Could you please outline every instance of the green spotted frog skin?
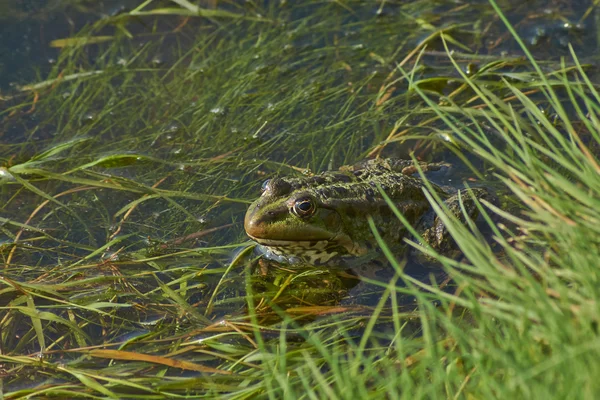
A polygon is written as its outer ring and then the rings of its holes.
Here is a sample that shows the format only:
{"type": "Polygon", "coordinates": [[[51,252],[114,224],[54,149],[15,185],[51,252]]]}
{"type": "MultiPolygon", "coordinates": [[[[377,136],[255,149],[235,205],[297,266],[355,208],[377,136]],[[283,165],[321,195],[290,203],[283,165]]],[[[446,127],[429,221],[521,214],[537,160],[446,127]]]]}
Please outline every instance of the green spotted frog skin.
{"type": "MultiPolygon", "coordinates": [[[[416,227],[423,239],[437,251],[446,252],[454,245],[447,231],[433,210],[423,191],[424,181],[411,175],[417,171],[412,161],[396,159],[374,159],[364,161],[355,165],[343,167],[336,171],[327,171],[313,176],[273,178],[264,182],[262,195],[250,206],[245,216],[244,227],[249,237],[261,245],[267,256],[278,261],[316,265],[341,265],[346,260],[365,256],[378,246],[368,222],[369,216],[387,244],[401,244],[404,238],[410,236],[407,230],[394,214],[378,190],[381,187],[410,224],[416,227]]],[[[451,212],[466,222],[459,203],[458,194],[452,195],[435,184],[430,184],[433,189],[445,202],[451,212]]],[[[471,218],[477,216],[477,209],[468,194],[463,193],[463,205],[471,218]]],[[[438,170],[444,165],[423,163],[419,166],[425,171],[438,170]]],[[[487,189],[472,189],[477,198],[489,197],[487,189]]]]}

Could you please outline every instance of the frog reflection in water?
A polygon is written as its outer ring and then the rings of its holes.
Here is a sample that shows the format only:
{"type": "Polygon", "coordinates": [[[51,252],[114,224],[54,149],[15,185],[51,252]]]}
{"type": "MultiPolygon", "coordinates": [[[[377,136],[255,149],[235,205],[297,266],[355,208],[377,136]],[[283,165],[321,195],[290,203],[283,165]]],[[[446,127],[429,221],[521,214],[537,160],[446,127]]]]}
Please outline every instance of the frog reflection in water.
{"type": "MultiPolygon", "coordinates": [[[[396,159],[375,159],[308,177],[273,178],[264,182],[262,195],[249,208],[245,217],[244,227],[248,236],[260,244],[268,257],[278,261],[316,265],[343,265],[349,260],[366,257],[378,246],[368,222],[370,216],[385,242],[391,245],[402,244],[404,238],[411,236],[402,223],[394,214],[380,193],[377,186],[381,187],[410,224],[414,226],[425,241],[435,250],[445,254],[457,248],[446,229],[432,208],[423,191],[424,183],[421,179],[411,176],[416,170],[411,161],[396,159]]],[[[460,206],[458,194],[452,195],[432,183],[431,188],[442,198],[449,209],[462,221],[466,221],[460,206]]],[[[463,191],[462,196],[463,205],[470,218],[477,217],[477,209],[469,194],[463,191]]],[[[471,189],[477,198],[489,198],[490,194],[483,188],[471,189]]],[[[429,164],[423,163],[419,165],[424,171],[439,170],[442,164],[429,164]]]]}

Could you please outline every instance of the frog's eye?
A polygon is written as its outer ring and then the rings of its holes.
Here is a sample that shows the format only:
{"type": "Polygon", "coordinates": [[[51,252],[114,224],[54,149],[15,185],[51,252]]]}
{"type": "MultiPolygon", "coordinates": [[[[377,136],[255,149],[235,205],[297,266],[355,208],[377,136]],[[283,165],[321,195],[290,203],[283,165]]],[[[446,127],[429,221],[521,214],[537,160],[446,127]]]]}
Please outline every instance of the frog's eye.
{"type": "Polygon", "coordinates": [[[292,212],[297,216],[301,218],[307,218],[313,215],[316,210],[316,206],[315,201],[311,198],[302,198],[295,201],[292,208],[292,212]]]}
{"type": "Polygon", "coordinates": [[[265,192],[263,191],[267,190],[267,188],[270,182],[270,179],[265,180],[262,184],[261,189],[261,191],[265,192]]]}

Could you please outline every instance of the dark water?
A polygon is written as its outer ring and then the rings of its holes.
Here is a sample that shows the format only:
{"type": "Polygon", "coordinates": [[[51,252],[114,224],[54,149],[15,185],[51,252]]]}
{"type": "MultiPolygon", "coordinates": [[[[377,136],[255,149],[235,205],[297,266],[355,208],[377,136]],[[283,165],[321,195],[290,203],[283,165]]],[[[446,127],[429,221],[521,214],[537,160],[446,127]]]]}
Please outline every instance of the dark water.
{"type": "Polygon", "coordinates": [[[88,24],[132,6],[138,2],[132,1],[58,1],[36,0],[14,0],[0,3],[0,90],[5,92],[16,86],[43,80],[57,60],[59,53],[59,49],[51,47],[51,41],[69,37],[78,32],[88,24]]]}
{"type": "MultiPolygon", "coordinates": [[[[133,9],[142,2],[131,0],[80,1],[68,0],[15,0],[0,2],[0,90],[6,92],[16,85],[21,85],[43,80],[58,57],[59,50],[50,46],[50,41],[70,37],[89,24],[133,9]]],[[[502,8],[532,51],[542,59],[553,58],[568,54],[568,43],[573,46],[577,54],[586,58],[596,58],[598,53],[597,30],[598,12],[589,1],[512,1],[500,1],[502,8]]],[[[381,6],[378,2],[349,2],[357,10],[344,18],[357,21],[377,18],[383,21],[399,17],[400,2],[388,1],[381,6]]],[[[469,2],[466,12],[461,13],[462,20],[453,20],[454,14],[447,12],[456,8],[456,3],[441,2],[434,15],[422,15],[423,19],[432,18],[438,26],[444,23],[460,23],[472,18],[477,21],[482,10],[490,7],[487,1],[469,2]]],[[[495,35],[500,32],[489,32],[487,37],[483,37],[478,54],[497,54],[504,52],[513,55],[522,53],[514,42],[495,35]]],[[[308,5],[293,10],[291,19],[299,19],[311,15],[318,7],[308,5]]],[[[130,28],[135,33],[152,30],[151,26],[142,24],[130,28]]],[[[220,7],[233,10],[241,9],[224,2],[220,7]]],[[[345,32],[360,37],[360,31],[345,32]]],[[[280,3],[266,1],[261,6],[280,3]]],[[[201,7],[212,2],[200,2],[201,7]]],[[[416,11],[420,2],[414,2],[416,11]]],[[[251,11],[251,7],[246,6],[246,11],[251,11]]],[[[508,34],[503,30],[502,35],[508,34]]]]}

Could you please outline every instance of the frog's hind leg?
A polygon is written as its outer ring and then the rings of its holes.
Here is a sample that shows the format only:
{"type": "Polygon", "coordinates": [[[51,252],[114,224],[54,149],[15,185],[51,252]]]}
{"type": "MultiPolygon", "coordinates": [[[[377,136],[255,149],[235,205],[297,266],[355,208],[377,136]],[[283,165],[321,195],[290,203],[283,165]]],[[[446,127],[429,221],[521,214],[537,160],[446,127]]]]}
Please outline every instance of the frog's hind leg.
{"type": "MultiPolygon", "coordinates": [[[[430,245],[435,251],[448,257],[455,258],[460,255],[460,251],[457,245],[439,216],[432,210],[422,217],[417,226],[417,232],[419,232],[424,242],[430,245]]],[[[467,225],[469,221],[473,221],[479,216],[479,211],[475,202],[467,190],[462,190],[445,200],[444,203],[452,215],[456,217],[463,225],[467,225]]],[[[496,203],[496,197],[485,188],[473,188],[471,191],[475,198],[479,200],[484,199],[491,203],[496,203]]],[[[416,251],[417,261],[430,263],[434,260],[420,251],[416,251]]]]}

